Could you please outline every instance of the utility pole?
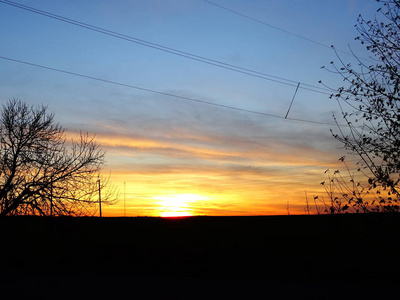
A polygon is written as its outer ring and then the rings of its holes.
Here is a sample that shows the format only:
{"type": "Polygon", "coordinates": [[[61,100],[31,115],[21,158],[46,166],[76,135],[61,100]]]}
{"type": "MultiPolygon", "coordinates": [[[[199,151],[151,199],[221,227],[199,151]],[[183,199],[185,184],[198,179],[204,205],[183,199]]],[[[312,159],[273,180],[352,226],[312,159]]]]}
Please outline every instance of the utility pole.
{"type": "Polygon", "coordinates": [[[124,182],[124,217],[126,217],[126,182],[124,182]]]}
{"type": "Polygon", "coordinates": [[[50,216],[53,216],[53,176],[51,176],[50,191],[50,216]]]}
{"type": "Polygon", "coordinates": [[[102,213],[101,200],[101,186],[100,177],[98,180],[99,199],[99,216],[102,217],[102,213]]]}

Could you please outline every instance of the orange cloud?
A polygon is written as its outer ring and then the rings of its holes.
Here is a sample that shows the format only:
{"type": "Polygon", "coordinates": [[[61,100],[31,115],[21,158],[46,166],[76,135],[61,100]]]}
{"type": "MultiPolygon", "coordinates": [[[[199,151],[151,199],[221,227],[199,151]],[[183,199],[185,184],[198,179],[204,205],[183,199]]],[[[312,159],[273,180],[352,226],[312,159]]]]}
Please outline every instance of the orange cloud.
{"type": "MultiPolygon", "coordinates": [[[[177,213],[196,215],[253,215],[286,214],[288,202],[291,213],[303,213],[305,204],[305,190],[311,195],[322,192],[319,182],[323,180],[326,167],[321,165],[321,160],[335,166],[336,154],[316,146],[311,142],[287,138],[281,139],[229,134],[196,133],[187,129],[168,132],[164,136],[150,131],[148,135],[127,133],[115,134],[116,128],[109,133],[103,132],[97,133],[95,139],[107,152],[107,167],[105,172],[111,171],[112,182],[119,187],[121,194],[120,201],[117,205],[103,209],[105,215],[121,215],[125,212],[131,216],[159,216],[163,214],[174,214],[172,206],[162,206],[156,198],[179,199],[180,195],[196,195],[199,201],[189,201],[184,211],[177,206],[177,213]]],[[[72,132],[69,136],[77,135],[72,132]]]]}

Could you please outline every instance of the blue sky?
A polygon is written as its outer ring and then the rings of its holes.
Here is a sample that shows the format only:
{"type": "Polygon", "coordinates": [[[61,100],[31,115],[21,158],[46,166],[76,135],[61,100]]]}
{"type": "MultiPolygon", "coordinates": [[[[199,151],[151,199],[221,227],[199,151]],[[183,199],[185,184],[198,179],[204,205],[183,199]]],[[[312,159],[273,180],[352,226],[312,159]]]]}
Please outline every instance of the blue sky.
{"type": "MultiPolygon", "coordinates": [[[[334,88],[342,85],[341,78],[320,68],[337,58],[332,50],[304,39],[309,39],[347,52],[350,46],[361,58],[370,56],[354,39],[357,35],[354,25],[360,12],[367,20],[374,17],[378,4],[371,0],[307,1],[262,1],[216,0],[210,1],[270,25],[263,24],[243,17],[201,0],[85,1],[42,1],[24,0],[17,3],[171,48],[290,80],[290,86],[217,67],[98,33],[8,5],[0,2],[0,56],[152,90],[278,116],[277,118],[198,103],[61,73],[0,59],[0,103],[12,98],[18,98],[32,105],[46,104],[71,136],[82,130],[94,134],[107,152],[106,172],[112,172],[112,180],[121,188],[127,182],[129,215],[156,215],[164,208],[153,198],[178,195],[199,195],[199,201],[191,201],[190,208],[194,214],[268,214],[285,213],[289,198],[294,211],[301,211],[304,204],[304,190],[317,194],[326,166],[332,166],[343,153],[329,131],[333,126],[282,119],[286,114],[298,82],[301,82],[289,114],[290,118],[332,123],[332,112],[338,113],[338,105],[325,94],[303,89],[306,84],[317,86],[319,80],[334,88]]],[[[108,208],[110,216],[121,212],[121,204],[108,208]]],[[[340,54],[345,61],[354,62],[352,56],[340,54]]]]}

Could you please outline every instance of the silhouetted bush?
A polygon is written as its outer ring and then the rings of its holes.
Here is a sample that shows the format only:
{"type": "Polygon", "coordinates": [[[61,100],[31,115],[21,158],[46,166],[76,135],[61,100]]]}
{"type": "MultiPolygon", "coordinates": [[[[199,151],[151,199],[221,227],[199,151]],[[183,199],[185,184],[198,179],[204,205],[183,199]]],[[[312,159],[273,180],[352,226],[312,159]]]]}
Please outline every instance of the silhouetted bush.
{"type": "Polygon", "coordinates": [[[336,131],[331,130],[334,137],[343,144],[348,153],[358,156],[357,174],[351,173],[347,166],[348,180],[343,177],[339,171],[328,173],[328,180],[323,182],[329,199],[326,212],[332,213],[349,212],[374,212],[399,211],[400,198],[399,187],[400,175],[400,79],[400,2],[395,0],[383,1],[383,6],[378,9],[379,15],[372,21],[367,21],[360,15],[355,26],[360,34],[356,39],[362,43],[371,54],[369,61],[355,57],[358,63],[357,68],[344,62],[337,54],[340,64],[331,63],[331,71],[339,74],[347,85],[339,88],[330,96],[338,101],[341,109],[342,118],[346,122],[346,126],[341,126],[334,115],[337,126],[336,131]],[[341,100],[354,109],[348,113],[342,108],[341,100]],[[365,181],[361,180],[355,181],[364,175],[365,181]]]}

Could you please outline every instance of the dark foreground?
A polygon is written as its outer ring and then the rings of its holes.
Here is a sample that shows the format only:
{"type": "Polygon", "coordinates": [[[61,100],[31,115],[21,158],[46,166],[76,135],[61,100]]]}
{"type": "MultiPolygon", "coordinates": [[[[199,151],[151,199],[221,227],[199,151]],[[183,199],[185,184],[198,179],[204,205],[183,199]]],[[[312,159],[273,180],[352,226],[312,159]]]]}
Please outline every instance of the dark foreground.
{"type": "Polygon", "coordinates": [[[155,298],[176,299],[277,298],[315,299],[328,298],[381,298],[391,294],[397,297],[400,284],[400,215],[375,215],[303,216],[233,217],[147,218],[74,218],[0,217],[1,243],[0,255],[1,265],[0,298],[33,297],[42,298],[102,297],[149,299],[155,298]]]}

